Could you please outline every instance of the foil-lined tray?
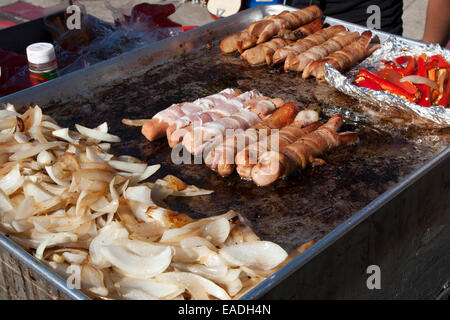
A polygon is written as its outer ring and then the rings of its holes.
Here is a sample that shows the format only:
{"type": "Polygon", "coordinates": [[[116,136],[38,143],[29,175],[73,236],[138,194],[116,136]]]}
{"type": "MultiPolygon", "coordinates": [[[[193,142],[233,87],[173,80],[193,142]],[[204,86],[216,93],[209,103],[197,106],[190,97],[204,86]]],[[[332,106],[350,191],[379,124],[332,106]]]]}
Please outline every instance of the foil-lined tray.
{"type": "Polygon", "coordinates": [[[386,111],[389,115],[394,111],[407,114],[415,118],[423,121],[414,123],[439,128],[450,127],[450,108],[445,108],[441,106],[422,107],[385,91],[378,91],[357,86],[353,84],[355,77],[360,69],[374,70],[382,66],[381,59],[392,60],[399,56],[408,55],[417,56],[424,53],[428,56],[439,54],[443,56],[447,61],[450,61],[450,51],[443,48],[436,44],[420,45],[404,41],[395,36],[391,36],[370,56],[354,67],[348,72],[343,74],[334,68],[329,64],[326,64],[324,72],[325,80],[332,86],[344,93],[359,100],[361,102],[377,106],[381,112],[386,111]]]}

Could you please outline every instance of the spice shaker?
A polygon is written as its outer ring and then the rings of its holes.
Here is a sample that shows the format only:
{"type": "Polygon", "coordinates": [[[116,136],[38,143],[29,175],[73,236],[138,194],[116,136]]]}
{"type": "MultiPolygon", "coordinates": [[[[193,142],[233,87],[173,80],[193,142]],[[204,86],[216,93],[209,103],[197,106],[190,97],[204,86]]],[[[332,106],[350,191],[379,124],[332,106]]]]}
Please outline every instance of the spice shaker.
{"type": "Polygon", "coordinates": [[[54,47],[51,43],[41,42],[29,45],[26,49],[29,67],[30,79],[32,86],[57,78],[59,75],[57,62],[54,47]]]}

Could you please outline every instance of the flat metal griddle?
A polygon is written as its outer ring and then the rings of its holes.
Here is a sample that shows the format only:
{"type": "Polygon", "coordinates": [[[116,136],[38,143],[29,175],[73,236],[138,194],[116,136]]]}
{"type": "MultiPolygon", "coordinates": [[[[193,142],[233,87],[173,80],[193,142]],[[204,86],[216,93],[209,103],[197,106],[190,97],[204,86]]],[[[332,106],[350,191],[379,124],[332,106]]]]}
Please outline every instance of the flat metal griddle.
{"type": "Polygon", "coordinates": [[[261,238],[276,242],[289,251],[305,242],[313,239],[318,240],[349,218],[442,149],[443,144],[416,143],[417,136],[429,135],[429,132],[410,130],[409,137],[403,131],[379,124],[367,117],[352,110],[359,103],[340,93],[325,83],[318,84],[314,79],[305,80],[296,74],[265,67],[250,67],[236,55],[222,55],[216,43],[211,49],[203,48],[168,63],[151,69],[144,74],[85,94],[66,103],[47,105],[45,111],[63,125],[72,127],[76,123],[94,127],[106,120],[112,131],[123,139],[122,143],[113,145],[116,154],[130,154],[151,163],[162,163],[162,168],[153,179],[172,173],[190,184],[215,191],[212,195],[189,198],[170,197],[165,205],[174,210],[187,213],[196,218],[220,214],[232,209],[244,215],[261,238]],[[217,92],[228,87],[240,87],[244,90],[257,89],[267,96],[278,97],[294,102],[303,107],[309,107],[322,111],[324,121],[331,114],[344,111],[347,115],[346,123],[342,130],[356,130],[360,132],[360,142],[354,146],[340,148],[326,156],[327,166],[308,168],[268,187],[258,187],[251,182],[243,180],[235,173],[225,179],[202,164],[174,164],[171,160],[171,151],[165,138],[149,143],[141,134],[138,128],[127,127],[120,123],[122,118],[149,118],[157,112],[173,103],[188,101],[217,92]]]}
{"type": "MultiPolygon", "coordinates": [[[[450,130],[431,131],[404,126],[367,116],[367,107],[333,89],[325,83],[317,83],[314,79],[304,80],[295,73],[284,73],[279,68],[250,67],[236,55],[223,55],[218,48],[218,41],[227,35],[238,31],[265,15],[278,13],[290,7],[278,6],[259,6],[226,19],[118,57],[53,81],[4,98],[0,102],[11,102],[24,108],[31,103],[37,103],[61,125],[73,128],[76,122],[92,128],[107,120],[111,132],[120,136],[123,142],[114,145],[113,153],[132,155],[151,163],[161,163],[162,167],[151,180],[170,174],[176,175],[188,183],[216,191],[212,195],[189,198],[168,198],[163,205],[196,218],[220,214],[232,209],[242,214],[262,239],[274,241],[289,251],[312,239],[323,239],[304,255],[286,266],[243,298],[260,297],[351,229],[351,225],[373,213],[379,205],[395,197],[396,189],[404,188],[415,179],[405,179],[408,175],[420,176],[430,169],[424,163],[438,163],[447,158],[450,130]],[[224,179],[204,165],[174,165],[171,160],[171,150],[164,139],[149,143],[140,133],[138,128],[124,126],[120,121],[124,118],[148,118],[173,103],[193,100],[219,91],[228,87],[239,87],[245,90],[257,89],[267,96],[278,97],[321,111],[323,122],[334,113],[344,113],[346,123],[342,130],[359,130],[360,142],[356,145],[338,149],[325,156],[326,166],[310,168],[266,187],[258,187],[251,182],[241,180],[237,173],[224,179]]],[[[80,298],[79,293],[68,290],[54,273],[36,267],[33,258],[11,244],[9,240],[0,235],[1,246],[73,299],[80,298]]],[[[350,29],[359,31],[363,28],[328,18],[325,22],[346,24],[350,29]]],[[[378,32],[380,39],[386,39],[388,35],[378,32]]]]}

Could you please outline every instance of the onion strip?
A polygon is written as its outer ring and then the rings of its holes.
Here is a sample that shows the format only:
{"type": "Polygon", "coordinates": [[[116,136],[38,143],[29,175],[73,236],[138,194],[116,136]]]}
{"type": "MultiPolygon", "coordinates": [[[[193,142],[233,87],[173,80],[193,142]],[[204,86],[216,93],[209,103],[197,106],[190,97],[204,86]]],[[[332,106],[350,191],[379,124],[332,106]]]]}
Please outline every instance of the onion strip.
{"type": "Polygon", "coordinates": [[[433,89],[438,90],[439,90],[438,86],[437,86],[436,82],[435,82],[428,78],[415,75],[409,75],[411,76],[402,77],[404,78],[400,79],[400,82],[406,82],[408,81],[415,84],[423,84],[428,86],[433,89]]]}

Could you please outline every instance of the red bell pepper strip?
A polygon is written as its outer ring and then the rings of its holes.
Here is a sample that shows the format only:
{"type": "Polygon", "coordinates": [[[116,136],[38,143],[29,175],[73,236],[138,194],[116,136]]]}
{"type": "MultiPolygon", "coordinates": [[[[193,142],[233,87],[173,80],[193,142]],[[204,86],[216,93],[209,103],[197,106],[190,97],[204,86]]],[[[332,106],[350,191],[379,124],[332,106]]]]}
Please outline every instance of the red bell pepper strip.
{"type": "MultiPolygon", "coordinates": [[[[421,96],[418,102],[417,103],[421,106],[426,107],[430,107],[431,105],[431,91],[430,87],[424,84],[417,84],[417,86],[421,94],[421,96]]],[[[417,60],[418,66],[418,70],[417,75],[422,77],[426,77],[428,76],[426,68],[426,56],[422,55],[420,56],[419,56],[417,60]]]]}
{"type": "Polygon", "coordinates": [[[434,60],[426,62],[425,67],[425,68],[427,71],[431,69],[433,69],[434,66],[437,66],[438,62],[437,60],[434,60]]]}
{"type": "Polygon", "coordinates": [[[362,77],[364,76],[360,76],[355,79],[355,83],[360,87],[362,87],[378,91],[382,90],[381,86],[379,85],[374,81],[370,79],[366,78],[362,77]]]}
{"type": "Polygon", "coordinates": [[[431,63],[431,62],[435,63],[435,65],[439,68],[450,68],[450,63],[445,60],[441,55],[435,55],[428,58],[427,63],[431,63]]]}
{"type": "Polygon", "coordinates": [[[403,75],[394,70],[386,69],[374,72],[374,74],[390,82],[403,89],[407,92],[412,95],[416,95],[418,91],[418,89],[415,85],[408,81],[402,82],[399,81],[403,78],[403,75]]]}
{"type": "Polygon", "coordinates": [[[410,56],[402,56],[395,59],[395,60],[398,64],[402,65],[406,63],[406,65],[403,69],[403,67],[400,67],[398,71],[404,76],[412,75],[415,72],[416,68],[416,62],[414,58],[410,56]]]}
{"type": "Polygon", "coordinates": [[[390,69],[394,69],[394,70],[399,68],[399,65],[395,62],[390,60],[386,60],[382,59],[383,60],[379,60],[384,64],[385,68],[390,69]]]}
{"type": "Polygon", "coordinates": [[[361,69],[359,72],[360,75],[365,78],[373,81],[379,85],[382,89],[391,93],[397,95],[410,101],[414,102],[418,99],[417,98],[416,96],[409,93],[407,91],[400,87],[394,84],[389,81],[375,75],[367,70],[361,69]]]}

